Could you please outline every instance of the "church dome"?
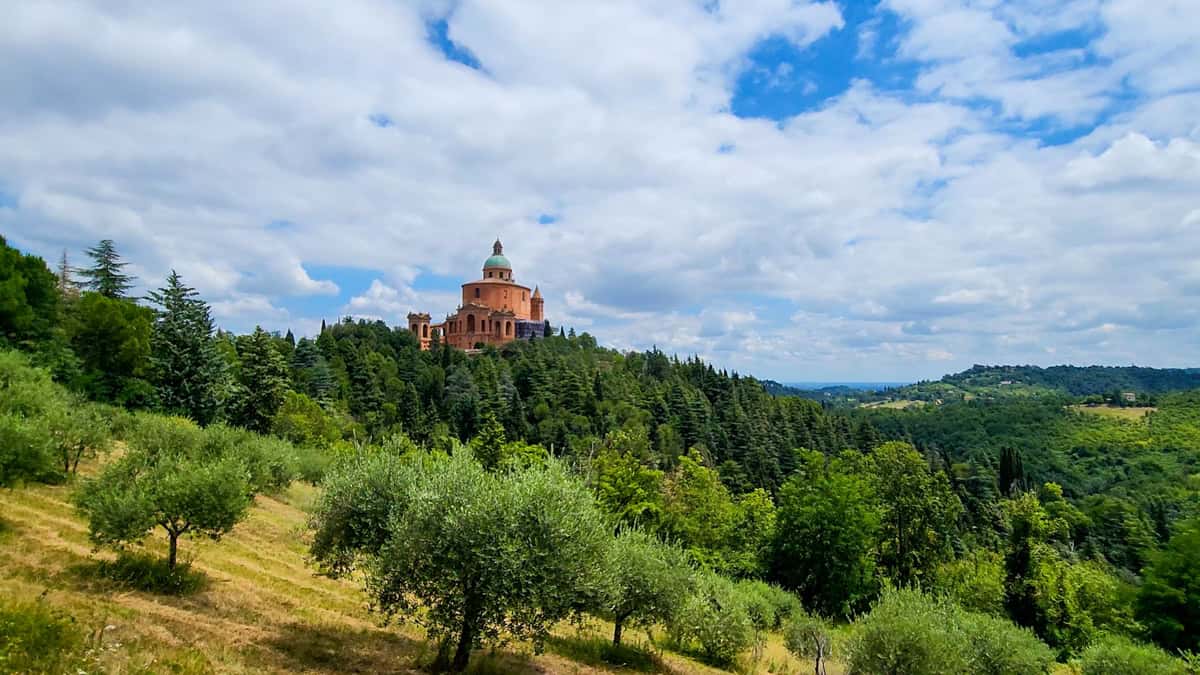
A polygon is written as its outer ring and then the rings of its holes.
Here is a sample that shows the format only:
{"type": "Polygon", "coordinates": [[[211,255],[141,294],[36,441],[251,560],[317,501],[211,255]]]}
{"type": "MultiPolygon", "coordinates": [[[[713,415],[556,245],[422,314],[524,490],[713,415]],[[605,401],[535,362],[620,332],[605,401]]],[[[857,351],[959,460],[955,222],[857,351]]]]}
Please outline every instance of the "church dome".
{"type": "Polygon", "coordinates": [[[493,248],[493,255],[486,260],[484,264],[484,269],[495,268],[500,268],[508,270],[512,269],[510,262],[503,254],[502,245],[498,238],[494,243],[493,248]]]}
{"type": "Polygon", "coordinates": [[[490,268],[495,268],[512,269],[509,260],[503,255],[493,255],[486,260],[484,266],[485,269],[490,268]]]}

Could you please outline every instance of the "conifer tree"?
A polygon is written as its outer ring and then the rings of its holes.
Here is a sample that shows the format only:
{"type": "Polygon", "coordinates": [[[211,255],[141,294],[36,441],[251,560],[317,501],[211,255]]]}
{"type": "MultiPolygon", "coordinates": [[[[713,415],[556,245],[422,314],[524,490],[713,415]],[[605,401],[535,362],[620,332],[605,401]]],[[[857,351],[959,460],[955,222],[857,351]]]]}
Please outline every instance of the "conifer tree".
{"type": "Polygon", "coordinates": [[[271,424],[289,389],[287,363],[273,344],[274,338],[259,325],[251,335],[239,336],[237,340],[237,350],[241,365],[232,417],[235,422],[249,429],[265,433],[270,430],[271,424]]]}
{"type": "Polygon", "coordinates": [[[1015,490],[1019,490],[1024,480],[1024,474],[1022,458],[1019,450],[1010,446],[1002,447],[998,477],[1000,492],[1006,496],[1011,496],[1015,490]]]}
{"type": "Polygon", "coordinates": [[[121,272],[128,263],[122,261],[112,240],[104,239],[96,246],[87,250],[87,254],[94,262],[93,266],[79,271],[86,280],[84,284],[87,289],[113,299],[124,298],[133,285],[134,277],[121,272]]]}
{"type": "Polygon", "coordinates": [[[227,381],[225,364],[214,341],[214,326],[209,307],[192,288],[185,285],[173,269],[164,287],[149,293],[148,299],[157,309],[151,340],[152,379],[157,389],[159,404],[165,411],[190,417],[204,425],[217,419],[226,395],[227,381]]]}

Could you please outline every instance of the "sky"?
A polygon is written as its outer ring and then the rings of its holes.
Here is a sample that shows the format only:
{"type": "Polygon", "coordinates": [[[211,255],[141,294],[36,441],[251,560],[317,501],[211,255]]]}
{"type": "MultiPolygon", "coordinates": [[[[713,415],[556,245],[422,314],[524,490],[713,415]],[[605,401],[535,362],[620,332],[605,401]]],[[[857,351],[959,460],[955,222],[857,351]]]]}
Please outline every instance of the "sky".
{"type": "Polygon", "coordinates": [[[499,235],[519,282],[542,287],[548,319],[593,334],[603,346],[696,354],[725,368],[776,380],[916,380],[986,363],[1200,366],[1200,0],[672,0],[638,1],[396,0],[177,2],[51,0],[10,4],[0,25],[0,234],[54,264],[64,249],[76,264],[99,238],[113,238],[144,288],[157,287],[174,268],[211,303],[219,325],[231,330],[266,329],[308,334],[346,314],[403,324],[408,311],[452,312],[499,235]]]}

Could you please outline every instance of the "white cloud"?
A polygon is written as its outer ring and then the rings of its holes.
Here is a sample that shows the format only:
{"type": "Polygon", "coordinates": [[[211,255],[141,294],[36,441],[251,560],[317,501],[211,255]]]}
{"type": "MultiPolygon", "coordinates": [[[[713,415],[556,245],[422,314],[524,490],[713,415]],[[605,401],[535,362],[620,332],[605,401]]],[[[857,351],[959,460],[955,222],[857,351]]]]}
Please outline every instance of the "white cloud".
{"type": "MultiPolygon", "coordinates": [[[[723,1],[715,13],[692,1],[578,3],[344,1],[334,13],[323,3],[245,2],[236,7],[77,2],[15,4],[0,25],[0,81],[7,83],[0,118],[0,191],[18,197],[19,209],[0,208],[0,229],[45,257],[114,237],[148,286],[176,268],[209,299],[225,325],[315,326],[301,300],[327,298],[344,313],[401,323],[407,311],[451,312],[460,300],[453,291],[417,290],[422,274],[453,280],[475,275],[493,237],[502,235],[521,282],[541,284],[550,320],[588,328],[605,344],[695,352],[739,370],[792,379],[925,377],[973,362],[1055,360],[1186,364],[1200,359],[1200,346],[1179,336],[1198,326],[1193,303],[1200,283],[1195,164],[1200,135],[1200,95],[1194,94],[1196,27],[1179,17],[1187,3],[1061,2],[889,1],[911,29],[897,38],[901,56],[922,61],[917,92],[893,92],[861,80],[817,108],[781,122],[739,119],[728,113],[734,83],[755,43],[776,34],[803,48],[844,25],[834,2],[723,1]],[[1086,52],[1016,57],[1015,44],[1079,28],[1103,35],[1086,52]],[[1066,146],[1043,146],[1010,127],[1045,117],[1055,125],[1104,123],[1066,146]],[[479,58],[483,73],[445,59],[426,39],[425,18],[447,16],[449,38],[479,58]],[[378,278],[362,293],[330,271],[342,268],[370,269],[378,278]],[[1124,96],[1120,113],[1104,119],[1116,92],[1124,96]],[[370,123],[375,113],[388,116],[386,129],[370,123]]],[[[860,45],[877,44],[876,22],[860,30],[860,45]]]]}

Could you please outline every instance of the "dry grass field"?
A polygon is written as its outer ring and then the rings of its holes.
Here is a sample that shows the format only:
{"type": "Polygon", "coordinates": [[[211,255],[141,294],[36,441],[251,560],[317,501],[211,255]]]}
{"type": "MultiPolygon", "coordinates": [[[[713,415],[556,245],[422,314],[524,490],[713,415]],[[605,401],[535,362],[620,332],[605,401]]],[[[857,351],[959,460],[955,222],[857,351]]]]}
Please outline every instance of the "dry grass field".
{"type": "Polygon", "coordinates": [[[1151,412],[1155,411],[1157,408],[1149,407],[1124,407],[1104,405],[1072,405],[1071,407],[1074,411],[1126,420],[1138,421],[1142,419],[1151,412]]]}
{"type": "MultiPolygon", "coordinates": [[[[305,507],[316,497],[316,488],[298,483],[281,495],[258,498],[247,520],[219,542],[188,540],[181,544],[181,554],[204,579],[201,589],[183,596],[159,595],[131,589],[99,573],[100,561],[115,559],[111,552],[92,550],[85,525],[69,502],[69,486],[34,486],[0,491],[0,595],[9,601],[41,601],[69,616],[87,634],[91,655],[87,672],[130,673],[394,673],[422,672],[434,655],[420,628],[410,625],[381,626],[357,583],[318,576],[306,563],[305,507]]],[[[631,672],[600,661],[599,649],[610,628],[597,620],[582,628],[561,625],[542,655],[534,655],[530,646],[518,643],[474,655],[470,673],[586,673],[631,672]]],[[[808,673],[812,666],[791,658],[776,635],[771,637],[759,662],[741,666],[743,672],[808,673]]],[[[722,673],[683,655],[660,651],[637,670],[672,673],[722,673]]],[[[156,556],[165,553],[165,540],[154,536],[143,546],[156,556]]],[[[645,634],[630,630],[627,642],[648,645],[645,634]]],[[[835,663],[830,675],[842,673],[835,663]]]]}

